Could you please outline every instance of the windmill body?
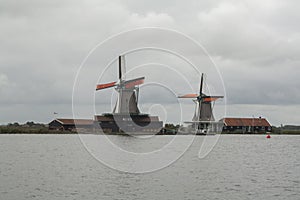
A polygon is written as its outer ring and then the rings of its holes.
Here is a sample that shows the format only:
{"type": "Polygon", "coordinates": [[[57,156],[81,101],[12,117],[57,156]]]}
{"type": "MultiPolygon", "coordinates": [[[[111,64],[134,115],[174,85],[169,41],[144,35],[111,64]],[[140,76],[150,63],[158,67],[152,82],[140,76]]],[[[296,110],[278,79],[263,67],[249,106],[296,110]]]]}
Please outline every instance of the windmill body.
{"type": "Polygon", "coordinates": [[[216,122],[213,113],[213,106],[212,104],[217,100],[221,98],[223,98],[223,96],[209,96],[203,93],[204,78],[204,74],[202,74],[201,77],[199,94],[188,94],[180,96],[177,97],[180,98],[192,98],[194,103],[195,103],[195,110],[194,115],[192,119],[192,121],[186,122],[185,121],[186,126],[184,126],[184,125],[180,127],[179,132],[187,134],[213,134],[221,130],[221,126],[224,123],[216,122]]]}
{"type": "Polygon", "coordinates": [[[103,84],[97,85],[96,90],[101,90],[113,87],[118,93],[118,97],[112,113],[108,113],[101,115],[96,115],[95,118],[96,123],[98,123],[104,132],[120,132],[142,134],[152,133],[158,132],[161,130],[163,123],[159,120],[158,116],[150,116],[147,114],[142,114],[138,107],[139,85],[143,84],[145,77],[141,77],[129,80],[126,80],[125,74],[126,76],[125,57],[123,56],[119,56],[119,81],[103,84]]]}
{"type": "Polygon", "coordinates": [[[130,113],[135,114],[139,114],[140,112],[137,105],[137,96],[134,90],[130,89],[121,89],[117,92],[119,93],[117,101],[113,111],[114,114],[128,114],[130,113]]]}

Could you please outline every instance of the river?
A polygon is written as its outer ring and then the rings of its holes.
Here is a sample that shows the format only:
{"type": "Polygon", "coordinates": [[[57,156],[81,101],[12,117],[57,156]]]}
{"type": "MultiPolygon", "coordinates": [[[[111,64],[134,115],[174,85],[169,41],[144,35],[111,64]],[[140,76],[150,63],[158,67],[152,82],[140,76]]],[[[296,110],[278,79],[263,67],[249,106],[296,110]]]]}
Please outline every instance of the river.
{"type": "MultiPolygon", "coordinates": [[[[300,136],[287,136],[273,135],[271,139],[267,139],[262,135],[222,135],[213,149],[205,158],[199,159],[198,154],[200,145],[204,138],[203,136],[195,137],[195,141],[187,151],[177,160],[172,164],[160,170],[148,173],[137,174],[122,172],[106,166],[93,157],[82,143],[78,135],[20,135],[0,135],[0,199],[6,200],[39,199],[47,200],[66,199],[96,200],[111,199],[176,199],[180,200],[185,199],[262,199],[266,200],[281,199],[299,199],[300,195],[300,136]]],[[[159,136],[152,138],[151,142],[145,145],[146,138],[141,143],[131,137],[113,136],[115,143],[126,145],[134,145],[134,149],[145,150],[169,140],[174,136],[159,136]],[[131,140],[135,140],[133,144],[131,140]]],[[[100,141],[102,136],[93,136],[100,141]]]]}

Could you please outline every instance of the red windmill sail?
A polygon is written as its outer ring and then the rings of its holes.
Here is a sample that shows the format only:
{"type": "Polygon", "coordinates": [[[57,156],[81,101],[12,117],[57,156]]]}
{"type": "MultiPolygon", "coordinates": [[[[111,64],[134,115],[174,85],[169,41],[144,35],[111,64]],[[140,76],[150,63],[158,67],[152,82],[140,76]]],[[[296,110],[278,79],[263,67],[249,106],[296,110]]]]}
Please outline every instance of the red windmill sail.
{"type": "Polygon", "coordinates": [[[100,90],[112,87],[116,86],[116,82],[112,82],[110,83],[103,84],[99,84],[96,86],[96,90],[100,90]]]}
{"type": "Polygon", "coordinates": [[[205,96],[201,99],[203,99],[203,102],[212,102],[218,100],[219,98],[223,98],[223,96],[205,96]]]}
{"type": "Polygon", "coordinates": [[[178,96],[178,98],[196,98],[200,95],[196,94],[188,94],[184,95],[178,96]]]}
{"type": "Polygon", "coordinates": [[[138,78],[127,81],[124,82],[125,88],[132,88],[138,85],[140,85],[144,83],[144,81],[145,77],[141,77],[139,78],[138,78]]]}

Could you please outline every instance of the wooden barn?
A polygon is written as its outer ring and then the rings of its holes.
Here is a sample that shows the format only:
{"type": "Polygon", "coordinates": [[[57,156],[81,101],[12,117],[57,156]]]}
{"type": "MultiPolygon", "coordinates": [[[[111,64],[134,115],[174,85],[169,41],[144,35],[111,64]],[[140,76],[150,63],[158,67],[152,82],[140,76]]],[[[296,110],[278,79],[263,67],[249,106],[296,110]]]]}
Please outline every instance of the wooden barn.
{"type": "Polygon", "coordinates": [[[106,133],[129,132],[133,134],[133,132],[137,132],[138,134],[155,133],[159,133],[161,130],[163,126],[163,122],[159,120],[158,116],[150,116],[146,114],[140,114],[136,115],[130,114],[126,115],[118,114],[119,115],[113,114],[106,114],[104,115],[96,115],[95,118],[95,127],[100,128],[106,133]]]}
{"type": "Polygon", "coordinates": [[[92,129],[94,121],[89,119],[73,119],[57,118],[59,119],[55,119],[49,123],[49,129],[52,130],[65,130],[72,131],[76,129],[76,128],[87,129],[92,129]]]}
{"type": "Polygon", "coordinates": [[[270,124],[267,120],[267,119],[259,117],[260,118],[256,118],[252,117],[254,118],[224,118],[219,121],[223,121],[224,124],[222,133],[260,133],[271,132],[272,130],[272,128],[270,124]]]}

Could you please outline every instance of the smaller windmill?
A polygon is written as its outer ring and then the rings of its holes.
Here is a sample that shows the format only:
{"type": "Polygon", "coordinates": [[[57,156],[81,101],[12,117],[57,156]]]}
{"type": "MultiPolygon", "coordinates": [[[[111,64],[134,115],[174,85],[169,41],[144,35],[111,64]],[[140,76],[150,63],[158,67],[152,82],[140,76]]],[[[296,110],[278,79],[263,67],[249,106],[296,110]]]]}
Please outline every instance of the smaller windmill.
{"type": "Polygon", "coordinates": [[[204,78],[204,74],[202,73],[201,77],[199,94],[188,94],[180,96],[177,97],[180,98],[192,98],[194,103],[196,104],[195,111],[193,118],[191,122],[185,122],[191,125],[189,126],[190,130],[186,129],[185,130],[184,132],[194,132],[197,134],[205,134],[210,130],[208,129],[213,128],[214,131],[218,128],[214,126],[220,123],[214,121],[213,108],[212,103],[221,98],[223,98],[223,96],[209,96],[203,93],[204,78]]]}

